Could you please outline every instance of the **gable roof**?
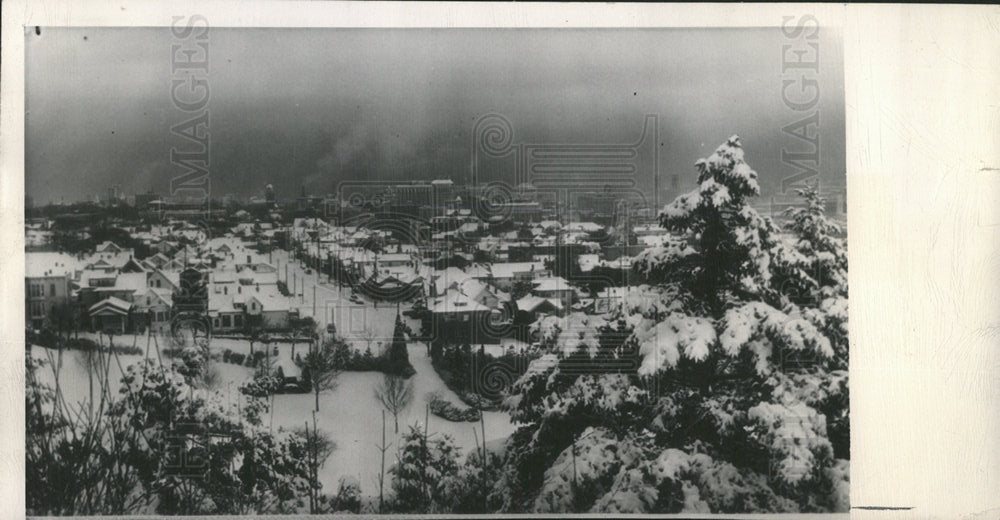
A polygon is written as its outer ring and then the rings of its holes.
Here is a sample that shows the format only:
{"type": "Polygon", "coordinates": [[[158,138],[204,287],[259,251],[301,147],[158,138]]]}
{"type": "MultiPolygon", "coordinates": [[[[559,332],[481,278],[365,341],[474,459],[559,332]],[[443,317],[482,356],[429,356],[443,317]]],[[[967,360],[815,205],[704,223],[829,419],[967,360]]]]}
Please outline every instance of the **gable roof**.
{"type": "Polygon", "coordinates": [[[528,295],[516,301],[518,310],[531,312],[535,312],[540,308],[544,309],[546,307],[550,306],[557,310],[562,310],[563,306],[559,300],[547,298],[544,298],[532,295],[528,295]]]}
{"type": "Polygon", "coordinates": [[[95,304],[88,308],[88,313],[92,315],[127,315],[131,305],[130,303],[112,296],[105,299],[95,304]]]}
{"type": "Polygon", "coordinates": [[[113,242],[111,241],[105,241],[96,247],[95,250],[97,252],[121,252],[122,248],[113,242]]]}
{"type": "Polygon", "coordinates": [[[128,261],[120,268],[121,272],[128,273],[145,273],[147,270],[142,264],[133,257],[130,257],[128,261]]]}
{"type": "Polygon", "coordinates": [[[534,284],[534,290],[539,291],[554,291],[570,290],[574,289],[570,286],[568,281],[561,277],[549,277],[534,280],[532,283],[534,284]]]}

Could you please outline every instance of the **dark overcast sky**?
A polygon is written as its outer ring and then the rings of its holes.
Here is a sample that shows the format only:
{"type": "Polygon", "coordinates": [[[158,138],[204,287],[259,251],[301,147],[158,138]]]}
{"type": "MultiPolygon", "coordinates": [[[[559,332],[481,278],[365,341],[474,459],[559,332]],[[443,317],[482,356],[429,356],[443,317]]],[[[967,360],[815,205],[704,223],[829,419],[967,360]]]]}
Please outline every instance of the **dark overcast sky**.
{"type": "MultiPolygon", "coordinates": [[[[749,163],[759,172],[765,193],[773,192],[793,170],[779,161],[782,147],[802,151],[803,145],[779,130],[804,115],[785,106],[781,99],[782,71],[782,44],[792,43],[777,29],[560,30],[446,29],[211,29],[209,33],[211,164],[212,195],[256,196],[269,181],[281,197],[295,197],[303,186],[315,193],[329,193],[343,179],[469,178],[472,124],[483,114],[497,111],[513,123],[516,143],[624,143],[638,139],[644,114],[659,114],[661,184],[679,173],[682,187],[694,184],[694,163],[734,133],[742,136],[749,163]]],[[[184,144],[167,130],[186,116],[170,102],[171,46],[176,40],[168,28],[43,28],[40,35],[26,30],[26,192],[38,202],[81,199],[119,182],[127,195],[152,189],[164,193],[179,169],[169,163],[169,148],[184,144]]],[[[821,169],[824,183],[843,185],[845,157],[842,52],[838,35],[824,30],[819,41],[821,169]]],[[[651,187],[650,168],[643,168],[643,186],[651,187]]]]}

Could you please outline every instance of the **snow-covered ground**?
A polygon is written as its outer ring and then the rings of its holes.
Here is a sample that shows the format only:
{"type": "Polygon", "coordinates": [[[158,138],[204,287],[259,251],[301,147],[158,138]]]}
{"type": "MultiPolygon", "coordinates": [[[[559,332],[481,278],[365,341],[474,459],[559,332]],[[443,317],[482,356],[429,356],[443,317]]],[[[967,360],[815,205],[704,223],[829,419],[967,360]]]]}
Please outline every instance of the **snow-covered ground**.
{"type": "MultiPolygon", "coordinates": [[[[317,415],[317,427],[329,434],[337,447],[319,473],[326,492],[334,491],[341,477],[350,476],[359,480],[364,495],[377,495],[377,481],[380,453],[376,446],[381,440],[381,406],[374,397],[374,389],[384,376],[375,372],[345,372],[340,375],[336,390],[320,396],[320,410],[317,415]]],[[[414,402],[399,416],[400,434],[410,425],[424,423],[428,395],[435,393],[459,406],[463,406],[457,395],[451,392],[433,369],[423,344],[409,344],[409,357],[417,373],[411,378],[414,386],[414,402]]],[[[274,429],[300,427],[311,421],[314,404],[314,394],[285,394],[274,396],[274,429]]],[[[80,403],[86,403],[89,398],[89,386],[84,353],[80,351],[65,351],[60,379],[63,395],[80,403]]],[[[455,423],[430,415],[430,431],[432,435],[451,434],[459,447],[466,451],[474,448],[481,433],[479,423],[455,423]]],[[[212,366],[218,371],[220,378],[219,390],[233,399],[242,399],[237,387],[252,376],[251,368],[216,361],[212,366]]],[[[516,429],[505,412],[484,412],[484,421],[487,441],[500,441],[516,429]]],[[[391,414],[386,413],[386,440],[392,445],[386,455],[386,469],[395,461],[395,450],[399,443],[391,414]]],[[[111,388],[116,397],[120,386],[121,370],[116,362],[112,361],[110,373],[111,388]]],[[[142,355],[119,355],[123,370],[140,361],[142,355]]],[[[50,367],[46,365],[38,375],[46,383],[53,384],[54,380],[50,367]]],[[[220,348],[216,342],[231,343],[242,351],[249,351],[249,344],[237,345],[237,341],[215,339],[212,348],[220,348]]],[[[35,357],[46,358],[46,349],[35,346],[31,351],[35,357]]],[[[290,353],[291,345],[281,345],[282,350],[290,353]]],[[[95,379],[95,393],[99,386],[95,379]]]]}
{"type": "MultiPolygon", "coordinates": [[[[335,492],[340,477],[355,477],[365,495],[377,495],[380,453],[376,446],[381,440],[381,406],[374,397],[374,389],[384,376],[376,372],[346,372],[339,375],[337,389],[320,396],[320,410],[317,414],[317,427],[329,434],[337,447],[320,471],[320,479],[326,492],[335,492]]],[[[330,318],[334,320],[338,333],[360,350],[364,350],[370,338],[373,353],[379,354],[378,342],[388,345],[391,340],[396,310],[395,305],[381,305],[376,309],[371,301],[359,305],[349,302],[350,290],[315,284],[315,275],[305,275],[300,266],[294,262],[288,265],[290,275],[294,270],[305,277],[304,301],[298,304],[303,315],[312,315],[312,285],[317,287],[317,321],[323,331],[330,318]],[[366,334],[364,329],[373,330],[375,334],[366,334]]],[[[400,432],[396,435],[391,414],[386,413],[386,441],[392,445],[386,454],[386,470],[394,462],[399,436],[411,425],[424,423],[428,396],[435,393],[461,407],[466,406],[444,383],[432,367],[425,344],[415,342],[408,344],[409,358],[417,373],[411,378],[414,387],[414,397],[411,405],[399,417],[400,432]]],[[[311,425],[314,394],[285,394],[275,396],[273,423],[274,429],[302,427],[308,421],[311,425]]],[[[65,351],[60,381],[64,395],[81,403],[89,400],[89,387],[84,352],[65,351]]],[[[467,452],[483,441],[479,423],[455,423],[430,415],[429,419],[431,435],[449,434],[463,451],[467,452]]],[[[252,376],[251,368],[215,361],[211,366],[218,371],[220,382],[217,388],[234,400],[242,398],[237,387],[252,376]]],[[[495,444],[510,435],[515,429],[506,412],[484,412],[486,440],[495,444]]],[[[249,340],[213,338],[209,347],[216,352],[229,350],[246,354],[250,349],[249,340]]],[[[135,345],[143,349],[150,343],[150,356],[156,358],[155,349],[147,336],[121,335],[114,337],[114,345],[135,345]]],[[[110,377],[112,391],[117,393],[120,385],[121,370],[113,360],[110,377]]],[[[119,355],[122,369],[141,360],[142,355],[119,355]]],[[[291,357],[293,345],[287,343],[276,343],[280,357],[291,357]]],[[[42,380],[51,384],[54,378],[48,366],[39,373],[42,380]]],[[[33,347],[33,356],[45,358],[46,349],[33,347]]],[[[169,346],[167,338],[161,337],[156,339],[161,348],[169,346]]],[[[294,347],[297,352],[305,353],[307,346],[301,343],[294,347]]],[[[99,340],[98,335],[81,333],[79,336],[99,340]]],[[[284,265],[287,259],[283,257],[279,275],[284,279],[284,265]]],[[[264,348],[257,342],[255,350],[264,348]]]]}

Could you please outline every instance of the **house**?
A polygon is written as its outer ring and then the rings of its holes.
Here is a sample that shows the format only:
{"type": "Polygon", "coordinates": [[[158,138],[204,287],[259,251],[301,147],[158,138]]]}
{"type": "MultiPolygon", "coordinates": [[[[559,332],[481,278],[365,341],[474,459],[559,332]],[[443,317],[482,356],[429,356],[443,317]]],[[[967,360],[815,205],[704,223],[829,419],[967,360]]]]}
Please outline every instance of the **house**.
{"type": "Polygon", "coordinates": [[[160,289],[172,291],[179,289],[180,283],[180,271],[164,271],[160,269],[157,269],[149,273],[147,280],[147,286],[150,288],[160,289]]]}
{"type": "Polygon", "coordinates": [[[494,310],[477,302],[470,297],[456,290],[451,290],[442,296],[431,299],[428,303],[428,309],[435,319],[445,323],[454,322],[474,322],[478,316],[494,310]]]}
{"type": "Polygon", "coordinates": [[[493,289],[488,285],[474,278],[467,278],[460,283],[456,284],[453,290],[457,290],[483,306],[492,309],[500,307],[504,301],[509,301],[510,297],[507,293],[493,289]]]}
{"type": "Polygon", "coordinates": [[[65,253],[43,252],[25,252],[25,312],[26,324],[37,329],[43,327],[48,320],[51,309],[54,305],[71,301],[73,282],[79,267],[79,261],[74,257],[65,253]]]}
{"type": "Polygon", "coordinates": [[[291,308],[289,299],[280,294],[275,287],[271,289],[265,289],[260,286],[255,286],[254,291],[247,297],[244,308],[249,316],[259,316],[261,325],[268,330],[287,329],[289,324],[289,317],[291,308]]]}
{"type": "Polygon", "coordinates": [[[388,268],[404,266],[411,266],[415,264],[413,256],[408,253],[390,253],[386,254],[378,255],[377,259],[380,270],[384,268],[388,268]]]}
{"type": "Polygon", "coordinates": [[[100,253],[120,253],[125,250],[119,246],[111,241],[106,241],[99,245],[95,248],[95,252],[100,253]]]}
{"type": "Polygon", "coordinates": [[[605,314],[619,307],[624,303],[627,290],[627,287],[609,287],[599,292],[594,300],[593,307],[594,314],[605,314]]]}
{"type": "Polygon", "coordinates": [[[236,305],[234,300],[237,295],[225,293],[227,294],[210,291],[208,301],[208,315],[212,321],[213,332],[242,331],[246,325],[245,318],[246,316],[242,304],[236,305]]]}
{"type": "Polygon", "coordinates": [[[515,281],[529,281],[539,277],[549,276],[551,274],[549,270],[545,269],[543,262],[538,261],[530,262],[494,263],[490,265],[490,280],[497,287],[503,290],[510,290],[515,281]]]}
{"type": "Polygon", "coordinates": [[[134,257],[130,257],[126,263],[122,266],[121,266],[119,270],[124,273],[146,273],[148,269],[144,266],[137,260],[134,257]]]}
{"type": "Polygon", "coordinates": [[[161,266],[160,269],[165,272],[179,272],[185,269],[185,265],[183,260],[177,258],[173,258],[168,261],[161,266]]]}
{"type": "Polygon", "coordinates": [[[399,301],[410,300],[420,295],[423,291],[424,281],[423,277],[413,272],[395,274],[388,274],[384,273],[371,276],[359,287],[363,293],[378,300],[399,301]]]}
{"type": "Polygon", "coordinates": [[[53,235],[51,231],[40,229],[25,229],[25,247],[39,247],[44,246],[49,243],[53,235]]]}
{"type": "Polygon", "coordinates": [[[268,330],[286,329],[289,323],[291,308],[289,299],[279,292],[276,285],[259,285],[245,286],[241,284],[232,284],[232,288],[225,286],[220,292],[214,288],[208,291],[208,314],[212,321],[213,329],[222,332],[243,330],[248,323],[255,323],[268,330]]]}
{"type": "Polygon", "coordinates": [[[517,317],[520,322],[531,323],[540,315],[547,315],[549,314],[562,315],[564,308],[561,301],[557,299],[548,298],[544,298],[532,295],[528,295],[516,301],[518,315],[517,317]]]}
{"type": "Polygon", "coordinates": [[[428,292],[431,296],[443,295],[446,291],[472,276],[461,269],[452,266],[442,270],[437,270],[433,271],[430,277],[430,282],[428,292]]]}
{"type": "Polygon", "coordinates": [[[131,303],[112,296],[110,296],[105,299],[89,307],[88,312],[94,330],[124,334],[128,329],[131,303]]]}
{"type": "Polygon", "coordinates": [[[148,327],[158,334],[166,334],[170,328],[172,301],[172,291],[168,289],[147,288],[133,296],[132,316],[134,329],[142,329],[148,327]]]}
{"type": "Polygon", "coordinates": [[[118,269],[134,257],[134,251],[130,248],[123,248],[108,240],[97,247],[94,253],[90,255],[85,261],[86,264],[92,264],[103,263],[118,269]]]}
{"type": "Polygon", "coordinates": [[[569,285],[568,281],[561,277],[548,277],[534,280],[532,293],[537,296],[544,298],[549,298],[558,300],[562,302],[564,307],[569,307],[573,302],[575,295],[575,289],[569,285]]]}
{"type": "Polygon", "coordinates": [[[572,233],[576,232],[581,233],[590,234],[598,232],[604,229],[605,227],[593,222],[572,222],[563,227],[563,230],[572,233]]]}

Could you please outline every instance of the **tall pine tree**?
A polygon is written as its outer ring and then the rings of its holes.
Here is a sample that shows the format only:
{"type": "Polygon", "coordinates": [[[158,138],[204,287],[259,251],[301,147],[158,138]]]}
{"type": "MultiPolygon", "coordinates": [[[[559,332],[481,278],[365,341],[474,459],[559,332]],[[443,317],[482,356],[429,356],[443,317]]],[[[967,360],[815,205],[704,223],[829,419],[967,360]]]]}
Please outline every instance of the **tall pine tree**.
{"type": "MultiPolygon", "coordinates": [[[[658,221],[675,239],[637,256],[634,266],[651,284],[635,287],[601,331],[601,338],[626,338],[618,341],[602,341],[596,356],[591,342],[583,351],[569,352],[563,342],[545,352],[516,383],[505,405],[521,428],[508,441],[506,473],[494,489],[508,510],[623,512],[657,512],[846,511],[848,461],[837,459],[828,431],[838,430],[846,416],[846,374],[841,364],[846,355],[846,257],[814,200],[808,200],[806,212],[794,214],[786,234],[747,203],[760,193],[756,173],[745,161],[740,139],[734,135],[708,158],[697,161],[698,187],[664,207],[658,221]],[[633,359],[635,371],[620,370],[620,361],[633,359]],[[582,371],[581,356],[598,360],[582,371]]],[[[592,337],[587,323],[580,323],[579,338],[592,337]]]]}

